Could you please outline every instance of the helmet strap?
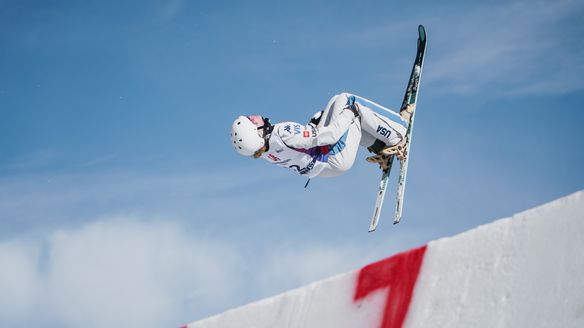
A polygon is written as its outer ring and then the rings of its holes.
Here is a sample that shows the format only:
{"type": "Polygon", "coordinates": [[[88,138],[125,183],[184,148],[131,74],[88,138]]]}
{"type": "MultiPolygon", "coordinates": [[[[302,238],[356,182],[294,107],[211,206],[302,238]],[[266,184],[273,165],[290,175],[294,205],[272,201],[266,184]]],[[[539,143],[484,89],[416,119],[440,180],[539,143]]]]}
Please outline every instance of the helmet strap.
{"type": "Polygon", "coordinates": [[[263,138],[265,142],[265,145],[268,150],[269,146],[269,139],[273,130],[274,126],[269,120],[269,118],[265,117],[263,119],[264,123],[265,124],[257,128],[263,130],[263,138]]]}

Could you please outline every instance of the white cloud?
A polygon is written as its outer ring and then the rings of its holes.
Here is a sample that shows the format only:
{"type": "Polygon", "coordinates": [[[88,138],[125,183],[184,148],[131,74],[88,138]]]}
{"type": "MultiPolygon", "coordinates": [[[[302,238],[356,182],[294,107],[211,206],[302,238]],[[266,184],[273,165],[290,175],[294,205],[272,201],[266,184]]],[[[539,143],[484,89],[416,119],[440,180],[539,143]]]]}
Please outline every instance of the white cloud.
{"type": "Polygon", "coordinates": [[[253,258],[244,258],[246,240],[228,241],[188,232],[182,222],[169,220],[145,220],[134,217],[123,216],[104,218],[75,228],[57,229],[36,240],[14,240],[0,243],[0,326],[22,327],[41,324],[46,327],[155,327],[176,326],[211,315],[262,297],[268,296],[345,271],[352,270],[372,259],[364,259],[357,247],[307,243],[301,247],[281,245],[268,249],[253,249],[253,258]]]}
{"type": "Polygon", "coordinates": [[[46,240],[47,256],[43,265],[39,264],[40,246],[32,247],[20,241],[13,241],[0,244],[0,284],[1,326],[9,326],[15,322],[26,324],[42,323],[47,326],[77,327],[81,326],[104,327],[152,327],[177,326],[222,304],[231,301],[241,284],[236,273],[240,271],[241,261],[234,247],[189,234],[176,224],[143,222],[132,218],[114,218],[86,225],[78,229],[56,231],[46,240]]]}
{"type": "Polygon", "coordinates": [[[12,241],[0,243],[0,326],[14,326],[20,319],[29,315],[35,306],[35,302],[39,295],[39,289],[40,283],[37,269],[37,265],[39,257],[39,248],[24,241],[12,241]]]}

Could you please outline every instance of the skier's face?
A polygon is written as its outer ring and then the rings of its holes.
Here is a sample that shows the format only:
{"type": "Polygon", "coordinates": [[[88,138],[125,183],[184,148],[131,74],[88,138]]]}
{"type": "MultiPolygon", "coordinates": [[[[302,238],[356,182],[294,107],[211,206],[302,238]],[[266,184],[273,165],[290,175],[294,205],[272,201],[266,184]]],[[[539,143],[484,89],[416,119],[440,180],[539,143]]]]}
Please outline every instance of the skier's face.
{"type": "MultiPolygon", "coordinates": [[[[247,117],[253,124],[259,128],[264,126],[265,123],[263,117],[259,115],[249,115],[251,116],[247,116],[247,117]]],[[[253,158],[259,158],[265,152],[267,147],[265,146],[264,146],[254,153],[253,158]]],[[[259,129],[258,130],[258,134],[262,137],[263,137],[263,130],[259,129]],[[262,133],[259,132],[262,131],[262,133]]]]}
{"type": "Polygon", "coordinates": [[[255,125],[259,127],[263,126],[264,125],[264,121],[262,116],[258,115],[251,115],[246,117],[255,125]]]}

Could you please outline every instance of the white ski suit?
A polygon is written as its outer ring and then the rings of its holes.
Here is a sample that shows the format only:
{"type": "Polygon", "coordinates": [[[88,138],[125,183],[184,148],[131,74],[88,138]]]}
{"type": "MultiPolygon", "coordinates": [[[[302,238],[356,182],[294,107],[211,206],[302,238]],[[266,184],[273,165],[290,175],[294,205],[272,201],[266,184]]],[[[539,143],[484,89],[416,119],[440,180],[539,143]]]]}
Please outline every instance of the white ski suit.
{"type": "Polygon", "coordinates": [[[399,114],[361,97],[347,93],[343,93],[333,97],[328,103],[321,116],[317,125],[311,123],[304,125],[293,122],[283,122],[275,124],[269,140],[269,149],[260,156],[266,160],[282,167],[292,169],[301,175],[309,178],[316,177],[334,177],[346,172],[353,165],[359,146],[369,147],[378,139],[388,145],[395,145],[406,135],[407,123],[399,114]],[[347,107],[356,102],[359,114],[357,118],[347,107]],[[384,116],[373,110],[386,111],[384,116]]]}

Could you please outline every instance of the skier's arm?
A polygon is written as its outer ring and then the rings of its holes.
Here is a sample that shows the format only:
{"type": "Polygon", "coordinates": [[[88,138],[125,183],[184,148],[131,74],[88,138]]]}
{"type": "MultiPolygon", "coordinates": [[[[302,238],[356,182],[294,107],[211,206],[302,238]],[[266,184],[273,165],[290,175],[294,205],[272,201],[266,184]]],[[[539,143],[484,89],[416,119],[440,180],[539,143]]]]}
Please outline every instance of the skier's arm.
{"type": "Polygon", "coordinates": [[[328,125],[324,127],[317,127],[311,124],[305,126],[295,123],[287,123],[278,128],[278,133],[279,135],[287,146],[294,148],[302,148],[306,149],[318,146],[329,145],[335,144],[342,136],[353,122],[356,116],[354,112],[349,109],[345,109],[328,125]]]}

